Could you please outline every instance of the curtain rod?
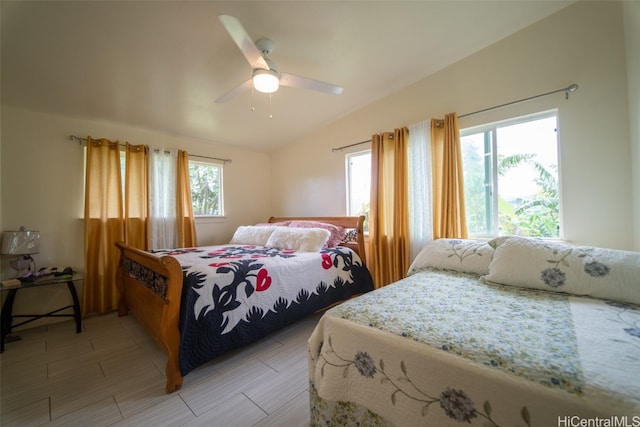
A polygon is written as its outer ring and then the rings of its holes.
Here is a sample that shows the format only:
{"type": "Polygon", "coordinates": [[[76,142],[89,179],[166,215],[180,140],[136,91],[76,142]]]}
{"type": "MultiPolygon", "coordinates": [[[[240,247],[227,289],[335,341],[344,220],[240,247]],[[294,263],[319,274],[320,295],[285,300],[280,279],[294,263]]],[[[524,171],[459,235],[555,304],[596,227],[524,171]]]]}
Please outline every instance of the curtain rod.
{"type": "MultiPolygon", "coordinates": [[[[495,106],[490,107],[480,110],[458,116],[458,118],[462,118],[467,117],[484,112],[527,101],[538,98],[562,92],[565,92],[565,99],[569,100],[569,94],[578,90],[578,85],[574,83],[565,88],[563,88],[548,92],[513,101],[495,106]]],[[[363,144],[371,142],[371,139],[367,140],[344,146],[335,148],[332,148],[332,152],[340,151],[344,149],[363,144]]]]}
{"type": "Polygon", "coordinates": [[[348,145],[343,146],[335,148],[332,148],[332,152],[340,151],[344,149],[363,144],[372,142],[371,141],[371,139],[363,141],[362,141],[348,145]]]}
{"type": "MultiPolygon", "coordinates": [[[[225,164],[230,163],[233,161],[230,159],[219,158],[206,156],[191,154],[189,154],[189,157],[193,157],[207,159],[220,161],[224,163],[225,164]]],[[[86,138],[82,138],[74,135],[70,135],[69,140],[76,142],[77,142],[81,145],[85,145],[86,147],[86,142],[87,142],[86,138]]],[[[120,144],[120,146],[124,147],[124,144],[120,144]]]]}
{"type": "MultiPolygon", "coordinates": [[[[372,140],[370,139],[368,140],[362,141],[348,145],[336,148],[332,148],[332,152],[340,151],[344,149],[359,145],[372,142],[372,140]]],[[[393,139],[393,134],[391,134],[389,139],[393,139]]]]}
{"type": "Polygon", "coordinates": [[[578,85],[574,83],[565,88],[563,88],[548,92],[513,101],[495,106],[476,111],[458,116],[458,118],[462,118],[492,110],[515,104],[546,96],[562,92],[565,92],[565,99],[569,100],[569,94],[578,90],[578,85]]]}

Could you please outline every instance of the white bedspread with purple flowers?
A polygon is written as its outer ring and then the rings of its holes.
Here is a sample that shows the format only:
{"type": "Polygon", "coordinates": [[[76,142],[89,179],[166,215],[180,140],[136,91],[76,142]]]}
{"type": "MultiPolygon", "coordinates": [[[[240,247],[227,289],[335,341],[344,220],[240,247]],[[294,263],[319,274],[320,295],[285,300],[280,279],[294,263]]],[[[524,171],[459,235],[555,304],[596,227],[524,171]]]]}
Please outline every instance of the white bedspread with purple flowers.
{"type": "Polygon", "coordinates": [[[440,426],[466,424],[481,426],[537,426],[580,425],[581,420],[606,419],[613,425],[640,425],[640,307],[634,304],[481,282],[475,275],[426,269],[396,283],[344,303],[326,312],[309,340],[311,419],[313,425],[389,425],[406,426],[429,425],[440,426]]]}

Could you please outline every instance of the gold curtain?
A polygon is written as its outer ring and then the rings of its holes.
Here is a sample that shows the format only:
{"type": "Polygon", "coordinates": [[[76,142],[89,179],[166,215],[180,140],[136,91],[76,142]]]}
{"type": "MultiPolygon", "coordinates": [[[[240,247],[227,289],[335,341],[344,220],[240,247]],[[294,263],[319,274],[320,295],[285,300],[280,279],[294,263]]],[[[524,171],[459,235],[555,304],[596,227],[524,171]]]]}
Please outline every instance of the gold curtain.
{"type": "Polygon", "coordinates": [[[82,309],[83,316],[95,313],[105,313],[117,309],[118,293],[115,284],[115,277],[119,256],[115,243],[124,239],[124,232],[120,156],[119,143],[103,139],[96,141],[87,136],[87,152],[85,190],[85,218],[84,222],[85,234],[85,273],[82,309]]]}
{"type": "Polygon", "coordinates": [[[148,180],[149,158],[149,148],[144,145],[131,145],[126,143],[125,193],[125,206],[124,210],[125,232],[125,242],[130,245],[143,250],[149,249],[148,236],[148,180]]]}
{"type": "Polygon", "coordinates": [[[409,251],[408,184],[407,159],[408,129],[404,127],[390,132],[372,136],[371,155],[371,191],[369,221],[369,247],[370,261],[369,266],[377,288],[387,285],[404,277],[408,269],[410,260],[409,251]]]}
{"type": "Polygon", "coordinates": [[[462,159],[459,134],[458,119],[456,113],[450,113],[445,116],[444,120],[431,119],[431,137],[433,184],[433,239],[444,238],[468,238],[465,210],[462,159]]]}
{"type": "Polygon", "coordinates": [[[189,172],[188,155],[186,151],[178,150],[177,181],[176,189],[177,229],[178,247],[193,247],[197,245],[191,193],[189,172]]]}
{"type": "MultiPolygon", "coordinates": [[[[119,296],[115,284],[115,276],[119,260],[119,252],[114,244],[119,241],[123,241],[132,246],[145,250],[149,249],[148,211],[149,183],[149,146],[126,144],[125,153],[126,158],[124,196],[124,207],[123,200],[119,141],[113,142],[105,139],[94,140],[87,136],[86,188],[85,193],[85,280],[82,309],[82,316],[97,313],[106,313],[116,309],[119,296]]],[[[192,205],[187,152],[179,150],[177,176],[177,206],[178,247],[192,247],[197,245],[192,205]]]]}

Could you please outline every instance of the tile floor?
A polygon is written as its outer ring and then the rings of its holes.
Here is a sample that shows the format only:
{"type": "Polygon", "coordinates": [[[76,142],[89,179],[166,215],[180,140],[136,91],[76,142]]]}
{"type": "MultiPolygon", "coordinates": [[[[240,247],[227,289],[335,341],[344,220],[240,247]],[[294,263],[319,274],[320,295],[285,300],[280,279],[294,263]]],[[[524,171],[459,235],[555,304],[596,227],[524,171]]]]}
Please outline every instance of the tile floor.
{"type": "Polygon", "coordinates": [[[168,395],[164,391],[164,370],[166,356],[132,316],[118,317],[114,314],[91,317],[83,321],[83,332],[76,335],[73,320],[15,332],[22,340],[8,343],[0,359],[0,425],[5,426],[225,426],[309,426],[307,351],[307,340],[320,316],[316,315],[278,332],[245,348],[219,358],[187,374],[181,390],[168,395]]]}

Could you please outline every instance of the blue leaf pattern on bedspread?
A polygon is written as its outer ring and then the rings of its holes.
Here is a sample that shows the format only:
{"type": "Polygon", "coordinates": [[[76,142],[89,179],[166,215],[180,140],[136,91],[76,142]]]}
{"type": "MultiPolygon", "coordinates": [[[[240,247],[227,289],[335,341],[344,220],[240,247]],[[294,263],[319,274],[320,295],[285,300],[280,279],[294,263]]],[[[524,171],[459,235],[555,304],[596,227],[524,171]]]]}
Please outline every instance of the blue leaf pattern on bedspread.
{"type": "Polygon", "coordinates": [[[204,363],[230,350],[243,346],[333,303],[373,289],[373,282],[369,272],[355,253],[343,247],[325,249],[318,253],[305,253],[258,246],[228,245],[208,248],[156,251],[160,255],[172,255],[178,259],[183,269],[183,283],[180,320],[181,339],[179,356],[180,370],[183,375],[204,363]]]}
{"type": "MultiPolygon", "coordinates": [[[[610,320],[620,324],[624,332],[630,336],[640,338],[640,311],[637,306],[628,303],[613,301],[606,301],[607,305],[616,309],[616,318],[610,320]]],[[[640,341],[637,340],[632,342],[635,347],[635,351],[636,353],[640,351],[640,341]]]]}

